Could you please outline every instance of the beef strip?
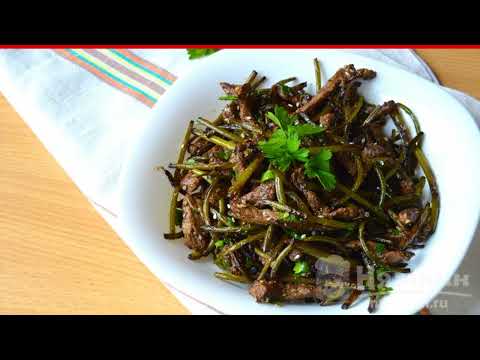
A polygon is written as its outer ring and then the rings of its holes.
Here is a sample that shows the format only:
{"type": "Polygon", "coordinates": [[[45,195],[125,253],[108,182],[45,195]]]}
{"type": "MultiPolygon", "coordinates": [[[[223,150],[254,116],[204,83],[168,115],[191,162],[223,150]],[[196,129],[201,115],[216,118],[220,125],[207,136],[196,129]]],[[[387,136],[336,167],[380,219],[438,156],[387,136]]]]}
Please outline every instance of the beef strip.
{"type": "Polygon", "coordinates": [[[225,106],[225,107],[222,113],[223,117],[227,123],[234,120],[238,118],[239,106],[237,102],[236,101],[232,101],[232,102],[225,106]]]}
{"type": "Polygon", "coordinates": [[[346,152],[335,152],[333,156],[343,167],[352,177],[355,177],[357,173],[357,168],[355,162],[355,161],[350,153],[346,152]]]}
{"type": "Polygon", "coordinates": [[[256,142],[252,139],[248,139],[238,144],[237,144],[235,149],[230,157],[229,161],[235,164],[234,169],[237,173],[244,172],[249,163],[249,162],[258,151],[256,146],[256,142]]]}
{"type": "Polygon", "coordinates": [[[185,241],[185,245],[189,248],[201,252],[205,250],[208,245],[209,239],[209,235],[201,229],[203,222],[201,216],[193,207],[197,207],[200,205],[200,201],[190,195],[186,195],[183,200],[183,211],[182,230],[184,235],[185,241]]]}
{"type": "Polygon", "coordinates": [[[238,98],[239,116],[241,121],[249,124],[253,126],[257,126],[256,122],[253,116],[252,109],[254,105],[255,98],[250,94],[251,87],[249,83],[246,83],[242,85],[235,85],[224,82],[221,82],[220,84],[225,93],[229,95],[237,96],[238,98]]]}
{"type": "Polygon", "coordinates": [[[194,137],[190,142],[188,146],[188,152],[193,156],[198,156],[202,154],[214,145],[210,142],[202,138],[198,137],[194,137]]]}
{"type": "Polygon", "coordinates": [[[303,194],[309,206],[315,215],[324,215],[329,209],[321,200],[319,196],[313,191],[308,188],[308,184],[305,178],[304,169],[300,166],[296,166],[290,175],[290,179],[294,187],[303,194]]]}
{"type": "Polygon", "coordinates": [[[342,220],[349,221],[355,219],[360,218],[365,216],[365,211],[362,209],[357,207],[351,206],[345,206],[347,207],[342,207],[332,210],[326,214],[326,217],[338,220],[342,220]]]}
{"type": "Polygon", "coordinates": [[[361,153],[362,160],[363,162],[368,164],[370,162],[374,159],[380,157],[391,157],[392,155],[392,151],[386,146],[375,143],[370,143],[366,144],[361,153]]]}
{"type": "Polygon", "coordinates": [[[366,80],[374,78],[377,75],[374,71],[366,69],[358,69],[357,71],[353,65],[347,65],[337,71],[311,100],[306,104],[298,109],[297,112],[303,112],[309,114],[325,102],[328,97],[335,92],[338,88],[343,86],[357,79],[364,79],[366,80]]]}
{"type": "Polygon", "coordinates": [[[276,223],[279,219],[279,215],[274,210],[266,209],[260,209],[255,206],[264,200],[275,200],[275,187],[273,181],[269,181],[259,185],[252,191],[240,197],[236,197],[231,200],[230,204],[233,217],[248,223],[252,223],[266,225],[276,223]]]}
{"type": "Polygon", "coordinates": [[[327,113],[325,114],[316,116],[312,118],[312,121],[314,121],[318,123],[323,127],[327,129],[331,128],[333,126],[335,119],[335,114],[333,113],[327,113]]]}
{"type": "Polygon", "coordinates": [[[242,197],[240,201],[242,203],[254,206],[259,206],[262,201],[267,200],[271,200],[271,201],[275,200],[276,193],[275,192],[275,186],[274,181],[268,181],[259,185],[253,190],[242,197]]]}
{"type": "Polygon", "coordinates": [[[410,260],[414,253],[408,251],[396,250],[390,250],[386,251],[380,255],[380,259],[385,263],[391,266],[396,266],[401,264],[410,260]]]}
{"type": "Polygon", "coordinates": [[[410,178],[405,178],[400,181],[400,192],[402,195],[413,194],[415,191],[415,185],[412,179],[410,178]]]}
{"type": "Polygon", "coordinates": [[[180,184],[181,189],[187,193],[187,194],[191,194],[199,187],[202,182],[202,178],[191,171],[188,171],[185,176],[181,179],[180,184]]]}
{"type": "MultiPolygon", "coordinates": [[[[377,243],[373,241],[366,241],[367,246],[370,252],[374,254],[383,262],[390,266],[396,266],[400,264],[409,260],[414,254],[408,251],[393,249],[388,249],[384,251],[379,255],[376,250],[377,243]]],[[[359,240],[352,240],[347,243],[346,247],[358,252],[363,251],[359,240]]]]}
{"type": "Polygon", "coordinates": [[[265,303],[279,301],[295,302],[308,300],[309,299],[321,298],[321,291],[315,284],[293,283],[285,283],[275,280],[257,280],[250,286],[249,293],[260,303],[265,303]]]}
{"type": "Polygon", "coordinates": [[[257,302],[263,303],[267,303],[269,302],[282,300],[282,287],[280,282],[275,280],[257,280],[249,287],[249,293],[255,298],[257,302]]]}
{"type": "Polygon", "coordinates": [[[408,208],[399,212],[398,217],[399,222],[405,226],[412,226],[419,218],[420,214],[420,210],[417,208],[408,208]]]}

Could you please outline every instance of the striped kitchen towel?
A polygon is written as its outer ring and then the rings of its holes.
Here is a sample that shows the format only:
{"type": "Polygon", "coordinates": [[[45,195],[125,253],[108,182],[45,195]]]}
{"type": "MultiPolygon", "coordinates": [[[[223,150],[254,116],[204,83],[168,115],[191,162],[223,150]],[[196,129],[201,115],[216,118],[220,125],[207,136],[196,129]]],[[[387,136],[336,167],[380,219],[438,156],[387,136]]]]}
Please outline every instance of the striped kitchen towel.
{"type": "Polygon", "coordinates": [[[158,99],[175,81],[176,77],[168,71],[156,65],[126,49],[60,49],[55,52],[78,65],[96,76],[101,80],[142,102],[151,108],[158,99]]]}
{"type": "MultiPolygon", "coordinates": [[[[195,64],[204,60],[189,61],[185,49],[146,50],[108,49],[58,49],[54,50],[0,50],[0,90],[70,176],[75,183],[112,227],[117,230],[117,182],[126,152],[139,127],[150,115],[151,109],[168,89],[174,85],[175,80],[194,68],[195,64]]],[[[350,50],[406,69],[434,82],[439,83],[428,67],[412,50],[350,50]]],[[[193,313],[202,314],[216,312],[172,289],[175,294],[193,313]]],[[[473,112],[479,111],[478,101],[453,90],[453,94],[473,112]]],[[[459,312],[480,312],[480,302],[473,302],[459,306],[459,312]]]]}

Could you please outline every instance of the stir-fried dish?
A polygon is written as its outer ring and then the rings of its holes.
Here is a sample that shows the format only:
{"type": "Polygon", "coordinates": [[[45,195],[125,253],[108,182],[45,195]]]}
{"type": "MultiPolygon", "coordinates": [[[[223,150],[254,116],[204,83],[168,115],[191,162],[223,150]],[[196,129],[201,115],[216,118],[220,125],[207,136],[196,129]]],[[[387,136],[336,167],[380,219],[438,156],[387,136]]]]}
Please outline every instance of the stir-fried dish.
{"type": "Polygon", "coordinates": [[[342,308],[347,309],[364,297],[369,299],[368,312],[374,312],[380,298],[395,290],[388,286],[388,280],[398,273],[409,273],[408,262],[415,254],[412,250],[424,247],[426,241],[435,230],[439,214],[439,195],[433,172],[422,149],[423,134],[418,119],[408,107],[392,100],[379,105],[371,104],[358,92],[361,82],[374,79],[377,73],[368,69],[356,69],[352,64],[341,68],[323,85],[319,62],[315,58],[316,94],[306,93],[307,82],[295,83],[297,78],[284,79],[267,88],[261,86],[265,79],[253,71],[244,84],[219,83],[225,94],[218,99],[227,105],[216,119],[199,118],[189,123],[176,162],[161,168],[167,176],[173,188],[170,212],[169,232],[164,235],[166,239],[183,239],[190,250],[189,260],[210,257],[221,270],[214,275],[223,280],[249,284],[249,293],[260,303],[314,302],[324,305],[342,303],[342,308]],[[422,195],[427,182],[430,193],[427,203],[422,195]],[[413,136],[406,120],[407,115],[415,131],[413,136]]]}

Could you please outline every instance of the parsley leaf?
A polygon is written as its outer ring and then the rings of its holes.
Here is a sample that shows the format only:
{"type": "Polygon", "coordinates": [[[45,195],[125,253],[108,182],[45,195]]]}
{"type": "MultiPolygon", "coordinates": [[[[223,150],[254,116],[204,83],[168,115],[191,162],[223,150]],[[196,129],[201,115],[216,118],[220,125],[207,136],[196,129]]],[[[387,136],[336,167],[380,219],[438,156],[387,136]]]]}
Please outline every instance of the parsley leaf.
{"type": "Polygon", "coordinates": [[[289,115],[286,109],[283,107],[276,105],[274,109],[274,113],[270,112],[267,113],[267,117],[270,119],[278,126],[284,131],[287,131],[288,126],[293,124],[297,119],[297,115],[296,114],[292,115],[289,115]]]}
{"type": "Polygon", "coordinates": [[[401,234],[400,230],[396,229],[398,228],[393,228],[395,229],[392,229],[392,234],[396,236],[400,236],[401,234]]]}
{"type": "Polygon", "coordinates": [[[287,212],[280,212],[279,215],[281,220],[283,220],[287,222],[298,222],[302,219],[298,216],[293,214],[291,214],[287,212]]]}
{"type": "Polygon", "coordinates": [[[298,233],[294,231],[289,229],[285,229],[285,232],[291,237],[296,240],[301,240],[305,238],[306,236],[306,234],[304,234],[298,233]]]}
{"type": "Polygon", "coordinates": [[[264,182],[275,178],[275,175],[273,171],[272,170],[268,170],[263,173],[261,178],[261,182],[264,182]]]}
{"type": "Polygon", "coordinates": [[[196,59],[210,55],[214,53],[220,49],[187,49],[187,50],[189,57],[190,60],[196,59]]]}
{"type": "Polygon", "coordinates": [[[385,274],[390,272],[390,269],[387,267],[382,265],[378,265],[376,269],[377,276],[380,277],[384,275],[385,274]]]}
{"type": "MultiPolygon", "coordinates": [[[[278,127],[267,141],[264,140],[259,142],[259,147],[267,159],[271,161],[273,165],[282,171],[286,171],[294,161],[299,161],[305,163],[309,162],[309,150],[305,148],[301,148],[301,137],[318,134],[324,131],[324,128],[310,124],[294,125],[297,120],[297,114],[289,115],[285,107],[275,106],[274,113],[268,111],[267,117],[275,123],[278,127]]],[[[324,160],[317,172],[316,177],[320,176],[318,171],[327,172],[321,176],[325,188],[330,188],[336,183],[330,178],[334,175],[330,173],[328,159],[324,160]]],[[[312,161],[312,170],[317,162],[312,161]]]]}
{"type": "Polygon", "coordinates": [[[304,125],[299,125],[294,127],[295,130],[299,137],[301,137],[318,134],[323,132],[325,130],[323,127],[314,125],[312,124],[302,124],[304,125]]]}
{"type": "Polygon", "coordinates": [[[276,129],[268,141],[260,141],[259,146],[265,157],[271,161],[273,165],[282,171],[286,171],[294,160],[297,160],[303,162],[307,161],[309,152],[308,149],[300,148],[300,140],[297,134],[293,131],[288,131],[286,132],[281,129],[276,129]]]}
{"type": "Polygon", "coordinates": [[[295,275],[303,275],[309,272],[310,270],[310,268],[308,262],[304,261],[297,261],[294,266],[293,271],[295,275]]]}
{"type": "Polygon", "coordinates": [[[384,296],[390,294],[393,290],[393,288],[383,286],[385,287],[381,287],[377,288],[376,292],[376,295],[380,296],[384,296]]]}
{"type": "Polygon", "coordinates": [[[336,184],[336,179],[334,174],[330,170],[330,160],[332,155],[331,151],[327,150],[322,150],[317,154],[308,160],[305,164],[305,174],[310,178],[316,178],[328,192],[334,189],[336,184]]]}
{"type": "Polygon", "coordinates": [[[231,101],[238,100],[238,97],[234,95],[223,95],[225,96],[221,96],[217,99],[220,100],[224,100],[231,101]]]}
{"type": "Polygon", "coordinates": [[[376,243],[376,247],[375,249],[376,253],[380,255],[384,252],[385,248],[385,245],[382,243],[376,243]]]}
{"type": "Polygon", "coordinates": [[[291,91],[290,87],[284,84],[280,84],[280,87],[283,94],[288,95],[291,91]]]}
{"type": "Polygon", "coordinates": [[[222,248],[224,247],[225,243],[223,240],[219,240],[214,243],[214,244],[217,249],[222,248]]]}
{"type": "Polygon", "coordinates": [[[232,151],[230,150],[222,150],[218,152],[217,151],[217,156],[222,159],[226,161],[228,161],[232,153],[232,151]]]}

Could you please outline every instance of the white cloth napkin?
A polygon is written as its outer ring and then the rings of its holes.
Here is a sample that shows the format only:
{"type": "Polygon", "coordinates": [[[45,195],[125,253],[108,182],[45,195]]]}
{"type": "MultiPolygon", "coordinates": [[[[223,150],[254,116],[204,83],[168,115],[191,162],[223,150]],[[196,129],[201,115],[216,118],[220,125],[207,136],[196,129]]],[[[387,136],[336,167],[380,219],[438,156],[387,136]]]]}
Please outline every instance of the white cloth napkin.
{"type": "MultiPolygon", "coordinates": [[[[0,50],[0,90],[85,195],[113,229],[117,229],[117,183],[125,153],[132,135],[140,122],[148,118],[152,109],[110,86],[82,68],[61,57],[51,50],[0,50]]],[[[476,238],[452,282],[430,305],[432,313],[480,314],[480,285],[475,277],[476,259],[480,254],[478,230],[476,238]]],[[[414,51],[405,49],[371,50],[337,50],[357,53],[403,68],[433,82],[439,83],[432,71],[414,51]]],[[[132,50],[139,56],[179,77],[191,69],[193,63],[188,58],[184,49],[152,50],[132,50]]],[[[447,88],[445,89],[463,104],[480,124],[480,102],[464,93],[447,88]]],[[[173,289],[170,289],[193,314],[217,314],[214,310],[173,289]]]]}

